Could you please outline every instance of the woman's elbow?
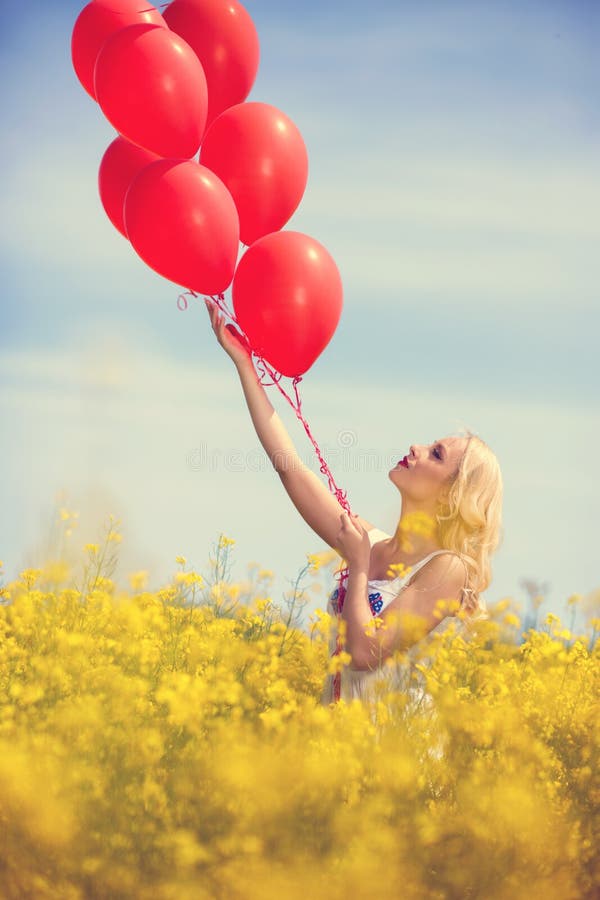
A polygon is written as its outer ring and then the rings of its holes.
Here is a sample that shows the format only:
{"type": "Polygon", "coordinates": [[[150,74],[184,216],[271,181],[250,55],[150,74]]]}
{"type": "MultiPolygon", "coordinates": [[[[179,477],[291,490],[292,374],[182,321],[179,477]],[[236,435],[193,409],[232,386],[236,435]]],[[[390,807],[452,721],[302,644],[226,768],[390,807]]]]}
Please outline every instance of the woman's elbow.
{"type": "Polygon", "coordinates": [[[378,662],[372,655],[367,653],[363,650],[354,650],[347,648],[347,652],[349,652],[351,659],[349,666],[352,670],[359,671],[370,671],[376,669],[378,666],[378,662]]]}

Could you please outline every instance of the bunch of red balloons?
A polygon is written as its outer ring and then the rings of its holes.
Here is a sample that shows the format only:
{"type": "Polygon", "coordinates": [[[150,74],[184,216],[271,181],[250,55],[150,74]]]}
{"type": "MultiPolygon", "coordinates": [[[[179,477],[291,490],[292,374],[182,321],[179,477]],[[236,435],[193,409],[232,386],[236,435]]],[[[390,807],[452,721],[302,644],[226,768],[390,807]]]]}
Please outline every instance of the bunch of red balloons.
{"type": "Polygon", "coordinates": [[[72,61],[77,77],[119,134],[103,155],[98,176],[100,199],[109,218],[147,264],[164,277],[192,291],[213,296],[231,287],[235,317],[254,351],[284,375],[297,376],[308,370],[329,342],[342,314],[342,283],[334,260],[320,243],[301,232],[280,230],[298,207],[306,187],[308,172],[307,150],[298,128],[282,111],[266,103],[245,101],[255,81],[260,58],[257,31],[247,10],[236,0],[173,0],[163,14],[143,0],[93,0],[83,8],[74,25],[71,42],[72,61]],[[237,264],[240,240],[248,248],[237,264]]]}

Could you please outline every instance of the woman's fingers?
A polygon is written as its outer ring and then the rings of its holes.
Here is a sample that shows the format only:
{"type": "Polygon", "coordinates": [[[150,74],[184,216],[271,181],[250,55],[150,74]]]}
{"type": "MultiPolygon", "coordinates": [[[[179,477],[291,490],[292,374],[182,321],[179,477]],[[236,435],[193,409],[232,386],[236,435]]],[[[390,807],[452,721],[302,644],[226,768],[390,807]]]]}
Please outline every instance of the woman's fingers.
{"type": "Polygon", "coordinates": [[[205,304],[208,310],[209,316],[214,327],[222,318],[215,303],[207,298],[205,298],[205,304]]]}
{"type": "Polygon", "coordinates": [[[358,521],[358,514],[343,512],[340,515],[342,526],[346,525],[353,525],[356,529],[360,531],[361,529],[360,523],[358,521]]]}
{"type": "Polygon", "coordinates": [[[205,304],[208,310],[209,315],[214,332],[218,332],[223,322],[223,317],[220,312],[219,312],[215,303],[205,298],[205,304]]]}
{"type": "Polygon", "coordinates": [[[215,325],[214,309],[212,305],[209,305],[208,300],[206,303],[209,317],[211,324],[211,326],[214,331],[215,325]]]}
{"type": "Polygon", "coordinates": [[[239,332],[232,323],[226,323],[224,314],[219,310],[216,303],[204,297],[206,306],[208,310],[213,330],[219,343],[223,348],[234,360],[241,359],[241,350],[246,356],[251,355],[251,349],[246,337],[239,332]]]}

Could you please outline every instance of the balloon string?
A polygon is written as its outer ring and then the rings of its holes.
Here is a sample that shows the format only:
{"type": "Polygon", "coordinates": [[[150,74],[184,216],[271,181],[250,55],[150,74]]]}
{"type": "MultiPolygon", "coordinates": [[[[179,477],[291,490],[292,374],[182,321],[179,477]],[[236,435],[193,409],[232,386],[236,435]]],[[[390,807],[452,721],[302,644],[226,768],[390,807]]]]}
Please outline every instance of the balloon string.
{"type": "MultiPolygon", "coordinates": [[[[271,368],[263,358],[253,350],[245,334],[239,325],[233,313],[229,311],[225,303],[224,293],[214,296],[208,295],[226,315],[234,321],[248,343],[252,354],[256,359],[257,368],[261,371],[259,382],[264,386],[275,385],[295,411],[297,417],[302,423],[309,438],[312,443],[320,463],[320,471],[327,476],[330,490],[336,497],[341,506],[351,515],[351,508],[347,499],[347,492],[342,490],[338,487],[314,437],[306,420],[302,414],[302,402],[299,395],[298,385],[302,379],[302,375],[294,376],[292,382],[296,400],[296,405],[281,386],[279,382],[283,375],[271,368]],[[265,370],[267,370],[272,380],[270,384],[262,379],[267,377],[265,370]]],[[[342,611],[346,590],[343,583],[350,571],[347,566],[338,570],[336,574],[339,582],[335,608],[339,619],[342,611]]],[[[341,694],[341,674],[338,670],[333,677],[332,684],[332,694],[334,702],[339,701],[341,694]]],[[[188,306],[187,296],[199,297],[191,288],[178,296],[177,305],[180,310],[186,310],[188,306]]],[[[342,653],[343,647],[338,628],[335,648],[332,654],[332,658],[342,653]]]]}
{"type": "MultiPolygon", "coordinates": [[[[296,400],[296,405],[281,386],[279,382],[283,376],[278,372],[270,367],[266,361],[252,349],[252,355],[256,357],[257,367],[262,370],[259,380],[263,386],[276,386],[294,410],[297,416],[302,423],[309,438],[314,448],[320,463],[320,471],[327,476],[330,490],[334,493],[341,506],[350,514],[351,508],[346,498],[347,492],[337,487],[336,483],[305,418],[302,414],[302,404],[297,386],[302,379],[302,375],[294,376],[292,381],[296,400]],[[262,380],[266,377],[265,368],[272,379],[271,385],[262,380]]],[[[227,315],[240,327],[234,315],[227,309],[223,293],[219,294],[217,298],[212,298],[227,315]]],[[[247,341],[247,339],[241,328],[240,329],[247,341]]],[[[248,346],[252,346],[248,340],[248,346]]]]}

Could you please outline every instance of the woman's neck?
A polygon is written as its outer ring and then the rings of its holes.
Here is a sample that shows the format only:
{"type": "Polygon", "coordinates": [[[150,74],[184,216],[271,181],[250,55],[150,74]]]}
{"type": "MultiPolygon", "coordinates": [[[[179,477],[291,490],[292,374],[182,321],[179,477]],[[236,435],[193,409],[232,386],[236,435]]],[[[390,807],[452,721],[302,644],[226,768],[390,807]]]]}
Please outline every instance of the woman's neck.
{"type": "Polygon", "coordinates": [[[394,534],[390,541],[386,542],[385,551],[391,562],[403,562],[407,564],[418,561],[429,554],[442,548],[436,521],[434,515],[431,511],[420,508],[403,509],[394,534]]]}

